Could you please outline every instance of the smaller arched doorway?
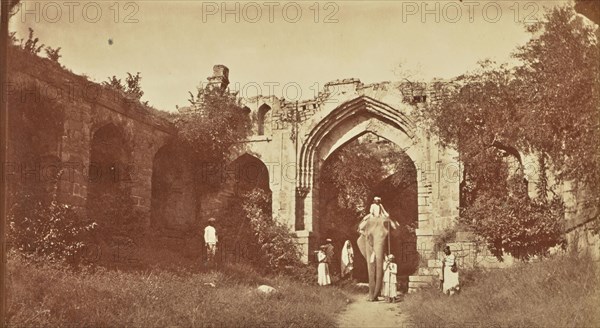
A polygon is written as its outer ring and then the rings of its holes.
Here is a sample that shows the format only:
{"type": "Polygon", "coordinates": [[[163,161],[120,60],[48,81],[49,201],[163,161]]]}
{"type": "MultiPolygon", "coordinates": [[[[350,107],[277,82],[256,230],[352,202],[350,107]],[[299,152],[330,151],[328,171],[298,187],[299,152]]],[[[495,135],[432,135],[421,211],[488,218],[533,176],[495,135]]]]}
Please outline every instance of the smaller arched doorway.
{"type": "Polygon", "coordinates": [[[244,259],[253,259],[251,255],[248,245],[254,245],[252,229],[246,211],[249,200],[254,200],[256,205],[260,207],[260,211],[270,217],[272,213],[272,194],[269,182],[269,173],[265,164],[255,156],[245,153],[224,167],[221,173],[221,181],[218,191],[209,195],[203,199],[203,221],[211,217],[216,217],[216,227],[219,234],[220,249],[224,261],[229,261],[231,257],[236,257],[232,261],[244,259]]]}
{"type": "Polygon", "coordinates": [[[100,222],[114,221],[126,215],[116,215],[123,210],[133,207],[133,201],[131,197],[131,184],[132,180],[130,163],[132,155],[127,136],[122,129],[110,123],[103,126],[93,133],[91,140],[90,159],[88,170],[88,182],[87,205],[88,213],[97,217],[100,222]],[[117,212],[112,213],[110,209],[117,212]]]}
{"type": "Polygon", "coordinates": [[[156,228],[179,228],[184,229],[194,223],[196,219],[197,199],[197,192],[192,167],[183,154],[184,151],[173,143],[169,143],[159,149],[154,158],[153,163],[151,183],[151,225],[156,228]]]}

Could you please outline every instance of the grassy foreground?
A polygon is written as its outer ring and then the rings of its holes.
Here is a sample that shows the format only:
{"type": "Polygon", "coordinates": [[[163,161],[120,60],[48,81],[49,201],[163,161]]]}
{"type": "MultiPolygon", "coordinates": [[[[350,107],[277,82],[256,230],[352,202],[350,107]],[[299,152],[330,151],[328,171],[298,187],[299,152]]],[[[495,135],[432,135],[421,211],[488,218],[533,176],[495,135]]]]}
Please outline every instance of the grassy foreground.
{"type": "Polygon", "coordinates": [[[510,269],[465,272],[460,278],[462,287],[461,294],[448,297],[435,290],[428,290],[406,297],[405,303],[414,323],[420,327],[600,327],[600,274],[600,263],[582,259],[578,259],[562,256],[540,262],[518,265],[510,269]]]}
{"type": "Polygon", "coordinates": [[[197,273],[185,270],[174,272],[156,269],[142,273],[99,269],[89,270],[76,273],[54,265],[34,265],[12,255],[8,262],[8,327],[92,327],[123,326],[146,327],[290,327],[335,327],[335,314],[345,307],[348,296],[338,288],[325,288],[293,281],[286,277],[263,277],[248,267],[242,266],[229,267],[217,272],[197,273]],[[255,292],[256,286],[266,284],[278,289],[277,293],[268,296],[255,292]]]}

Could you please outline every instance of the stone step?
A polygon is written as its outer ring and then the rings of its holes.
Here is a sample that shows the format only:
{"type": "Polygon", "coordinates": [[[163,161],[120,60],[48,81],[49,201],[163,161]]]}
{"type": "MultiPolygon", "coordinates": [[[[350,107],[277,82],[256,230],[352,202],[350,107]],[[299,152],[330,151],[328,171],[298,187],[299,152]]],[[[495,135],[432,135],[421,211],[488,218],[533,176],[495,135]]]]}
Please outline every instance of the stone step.
{"type": "Polygon", "coordinates": [[[418,269],[417,274],[419,275],[423,275],[438,276],[441,269],[441,267],[432,268],[428,268],[422,267],[418,269]]]}
{"type": "Polygon", "coordinates": [[[441,260],[432,259],[427,261],[427,268],[440,268],[442,267],[442,263],[441,260]]]}
{"type": "Polygon", "coordinates": [[[410,282],[425,283],[430,283],[434,281],[438,278],[438,276],[430,275],[416,275],[412,276],[409,276],[409,284],[410,282]]]}
{"type": "Polygon", "coordinates": [[[413,293],[419,290],[420,289],[433,287],[433,282],[415,282],[417,281],[410,282],[409,280],[408,287],[408,291],[409,293],[413,293]]]}

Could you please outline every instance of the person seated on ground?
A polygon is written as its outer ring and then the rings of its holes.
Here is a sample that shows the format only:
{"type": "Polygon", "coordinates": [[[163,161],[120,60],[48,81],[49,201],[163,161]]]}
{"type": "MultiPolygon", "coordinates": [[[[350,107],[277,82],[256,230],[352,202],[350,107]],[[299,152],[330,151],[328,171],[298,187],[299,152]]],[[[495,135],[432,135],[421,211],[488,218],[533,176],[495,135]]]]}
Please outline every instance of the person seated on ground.
{"type": "Polygon", "coordinates": [[[389,254],[385,259],[384,266],[383,286],[382,295],[389,302],[394,302],[397,296],[397,281],[396,277],[397,271],[397,266],[395,262],[394,263],[395,258],[393,254],[389,254]]]}

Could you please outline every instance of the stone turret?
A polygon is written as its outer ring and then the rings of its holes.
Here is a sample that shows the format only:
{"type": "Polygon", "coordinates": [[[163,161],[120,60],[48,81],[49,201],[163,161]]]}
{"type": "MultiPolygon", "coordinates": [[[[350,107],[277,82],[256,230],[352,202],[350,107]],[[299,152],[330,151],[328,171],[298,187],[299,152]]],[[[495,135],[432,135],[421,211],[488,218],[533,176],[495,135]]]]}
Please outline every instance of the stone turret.
{"type": "Polygon", "coordinates": [[[229,69],[224,65],[213,65],[213,75],[207,78],[209,82],[208,85],[209,88],[218,87],[222,90],[225,90],[229,84],[229,69]]]}

